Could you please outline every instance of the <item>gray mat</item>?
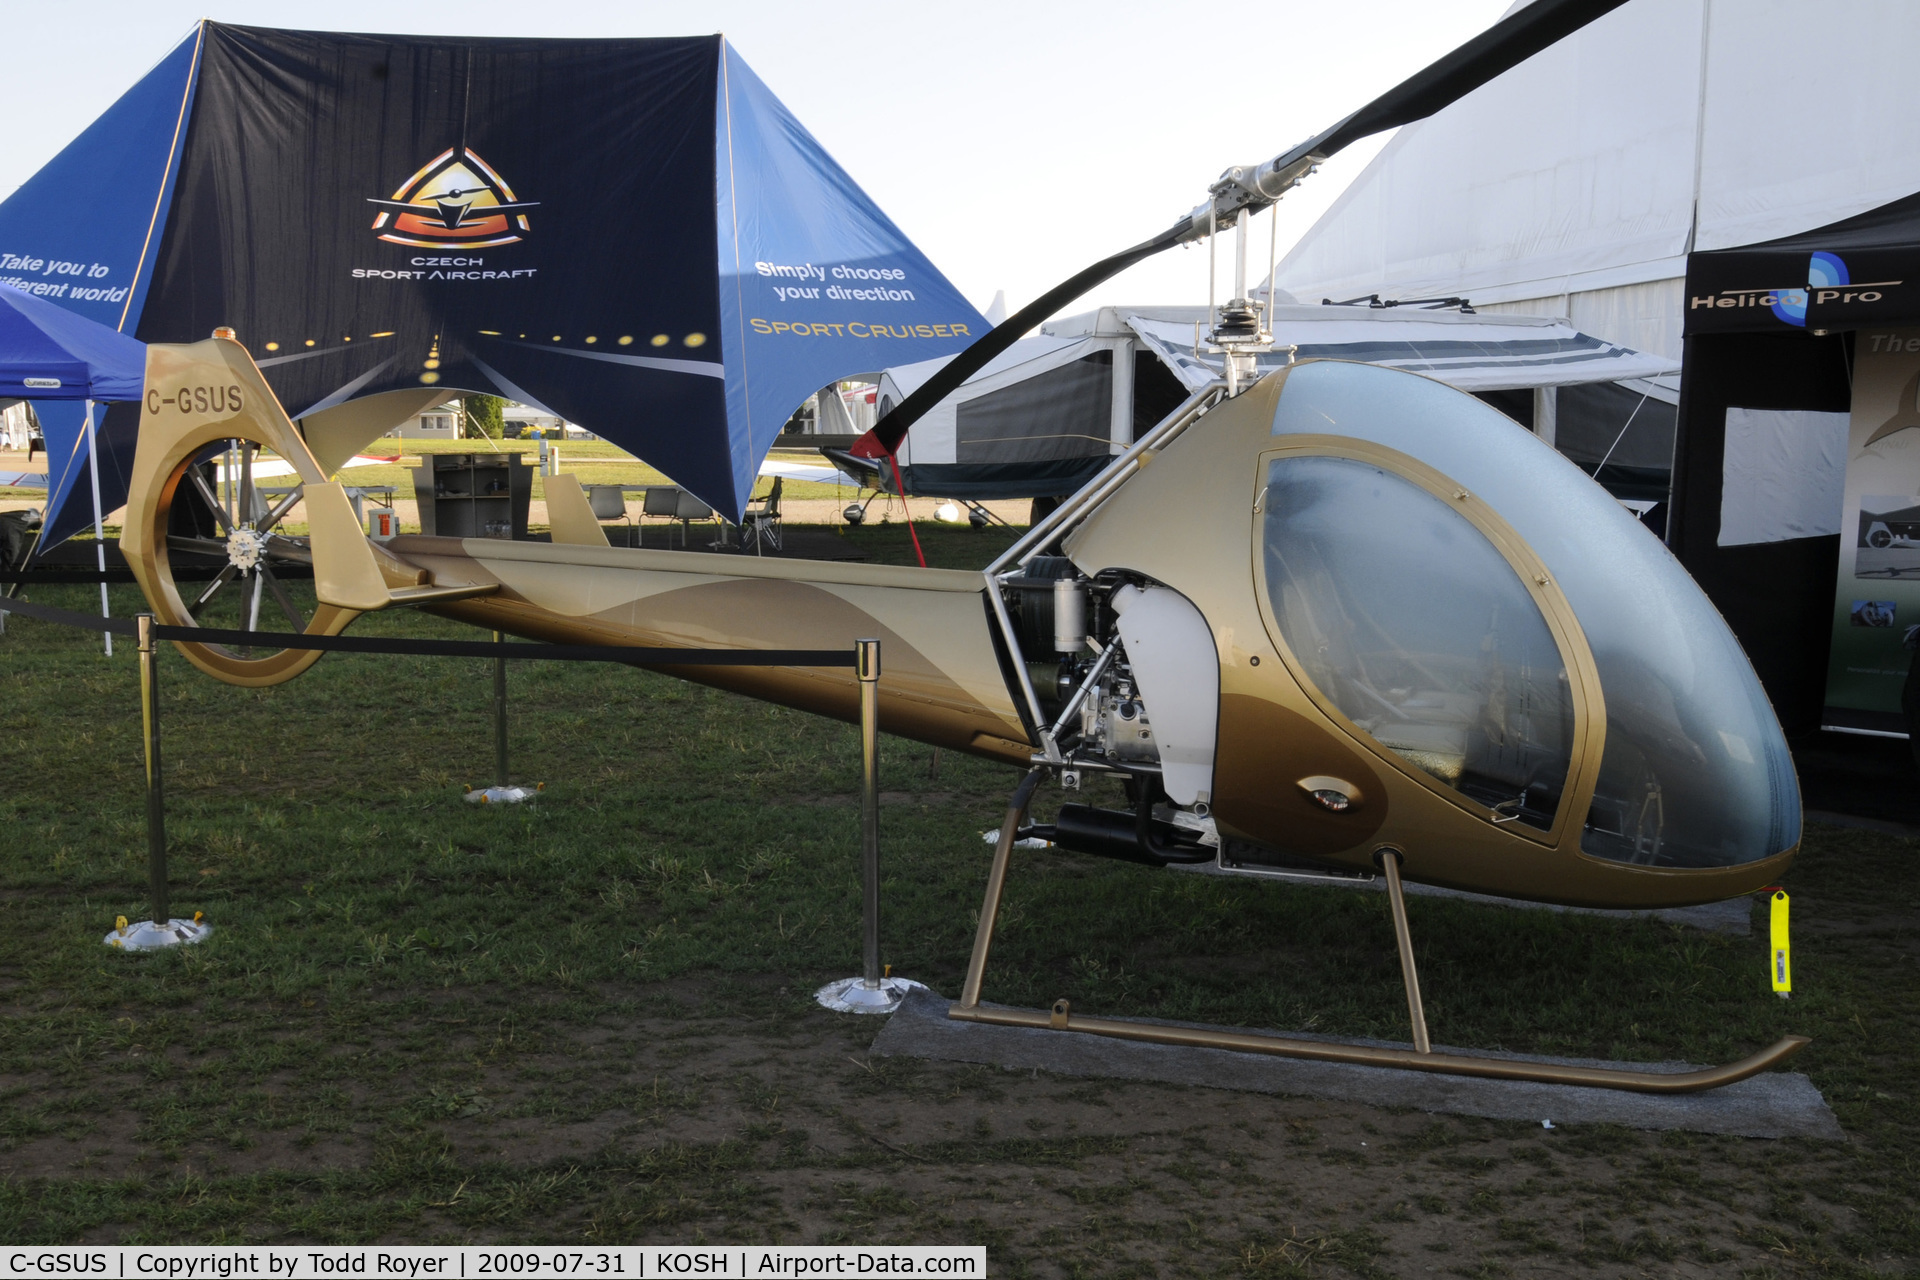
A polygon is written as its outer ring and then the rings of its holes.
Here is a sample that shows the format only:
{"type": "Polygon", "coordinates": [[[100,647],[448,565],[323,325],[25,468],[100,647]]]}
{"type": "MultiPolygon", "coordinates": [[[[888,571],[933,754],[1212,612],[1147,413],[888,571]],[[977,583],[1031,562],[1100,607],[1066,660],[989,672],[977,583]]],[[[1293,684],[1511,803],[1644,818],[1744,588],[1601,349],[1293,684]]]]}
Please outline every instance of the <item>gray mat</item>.
{"type": "MultiPolygon", "coordinates": [[[[1844,1134],[1816,1088],[1800,1073],[1770,1072],[1714,1090],[1684,1095],[1650,1095],[1595,1088],[1483,1079],[1131,1041],[1091,1035],[953,1021],[945,1017],[950,1000],[933,992],[914,992],[891,1018],[872,1046],[873,1054],[988,1064],[1019,1070],[1037,1069],[1060,1075],[1122,1078],[1320,1098],[1441,1113],[1552,1123],[1614,1123],[1642,1129],[1678,1129],[1749,1137],[1842,1139],[1844,1134]]],[[[1623,1064],[1480,1051],[1480,1056],[1538,1062],[1673,1071],[1698,1069],[1683,1063],[1623,1064]]],[[[1331,1039],[1301,1034],[1300,1039],[1331,1039]]]]}
{"type": "MultiPolygon", "coordinates": [[[[1649,918],[1693,928],[1739,936],[1749,936],[1754,898],[1750,895],[1684,908],[1620,909],[1573,907],[1512,899],[1410,882],[1403,887],[1409,896],[1449,898],[1508,908],[1599,916],[1620,919],[1649,918]]],[[[1305,887],[1325,887],[1385,891],[1385,883],[1382,879],[1356,880],[1320,877],[1291,877],[1275,875],[1274,881],[1305,887]]],[[[1244,878],[1243,874],[1219,869],[1210,863],[1176,864],[1169,869],[1186,873],[1244,878]]]]}

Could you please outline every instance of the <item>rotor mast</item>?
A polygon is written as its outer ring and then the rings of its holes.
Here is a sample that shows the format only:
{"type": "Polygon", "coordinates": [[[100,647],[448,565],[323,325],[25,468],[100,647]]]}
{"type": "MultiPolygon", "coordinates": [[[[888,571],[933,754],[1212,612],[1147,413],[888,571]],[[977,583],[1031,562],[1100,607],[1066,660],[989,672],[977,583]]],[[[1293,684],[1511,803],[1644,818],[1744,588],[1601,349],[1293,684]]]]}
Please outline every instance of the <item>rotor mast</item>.
{"type": "Polygon", "coordinates": [[[1276,213],[1271,232],[1265,302],[1255,302],[1248,283],[1248,241],[1250,216],[1276,205],[1286,193],[1317,171],[1327,156],[1320,148],[1327,135],[1322,134],[1258,164],[1229,167],[1208,189],[1208,200],[1191,210],[1179,239],[1184,244],[1206,237],[1209,241],[1209,329],[1206,351],[1223,355],[1224,375],[1229,397],[1238,395],[1257,379],[1257,355],[1274,350],[1271,327],[1278,230],[1276,213]],[[1217,236],[1231,224],[1234,237],[1233,290],[1223,306],[1215,303],[1215,263],[1217,236]]]}

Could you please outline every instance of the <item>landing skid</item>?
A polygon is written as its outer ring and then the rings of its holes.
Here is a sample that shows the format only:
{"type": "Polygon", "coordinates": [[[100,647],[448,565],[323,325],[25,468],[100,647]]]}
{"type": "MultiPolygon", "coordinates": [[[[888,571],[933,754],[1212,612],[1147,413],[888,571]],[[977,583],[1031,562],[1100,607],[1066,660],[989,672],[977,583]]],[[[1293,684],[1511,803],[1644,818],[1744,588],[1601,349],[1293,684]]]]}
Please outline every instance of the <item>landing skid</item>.
{"type": "Polygon", "coordinates": [[[1029,773],[1012,796],[995,851],[962,997],[949,1008],[947,1017],[953,1020],[1079,1033],[1139,1041],[1482,1078],[1520,1080],[1661,1094],[1687,1093],[1720,1087],[1754,1076],[1788,1059],[1811,1042],[1806,1036],[1789,1036],[1752,1055],[1732,1063],[1696,1071],[1671,1073],[1554,1064],[1434,1052],[1429,1047],[1395,851],[1383,856],[1416,1048],[1402,1049],[1073,1015],[1067,1000],[1057,1001],[1050,1012],[981,1006],[980,992],[1014,842],[1042,771],[1037,768],[1029,773]]]}

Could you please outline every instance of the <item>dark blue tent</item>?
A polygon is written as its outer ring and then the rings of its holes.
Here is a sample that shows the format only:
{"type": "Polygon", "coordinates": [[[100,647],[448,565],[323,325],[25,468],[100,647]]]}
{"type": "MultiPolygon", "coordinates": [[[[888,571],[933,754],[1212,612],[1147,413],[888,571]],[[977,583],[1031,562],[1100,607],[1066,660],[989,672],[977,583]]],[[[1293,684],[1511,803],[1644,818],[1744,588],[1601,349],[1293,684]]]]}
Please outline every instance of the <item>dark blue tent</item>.
{"type": "MultiPolygon", "coordinates": [[[[204,24],[0,208],[0,279],[150,342],[196,341],[223,324],[235,328],[323,461],[336,461],[438,399],[464,391],[505,395],[572,420],[649,461],[725,513],[742,512],[760,461],[789,416],[810,393],[839,377],[956,352],[988,328],[982,318],[783,107],[723,39],[545,40],[364,36],[204,24]]],[[[124,494],[136,415],[130,406],[109,411],[101,434],[101,479],[110,507],[124,494]]],[[[56,540],[81,524],[54,492],[48,534],[56,540]]],[[[43,417],[56,452],[80,425],[43,417]]]]}

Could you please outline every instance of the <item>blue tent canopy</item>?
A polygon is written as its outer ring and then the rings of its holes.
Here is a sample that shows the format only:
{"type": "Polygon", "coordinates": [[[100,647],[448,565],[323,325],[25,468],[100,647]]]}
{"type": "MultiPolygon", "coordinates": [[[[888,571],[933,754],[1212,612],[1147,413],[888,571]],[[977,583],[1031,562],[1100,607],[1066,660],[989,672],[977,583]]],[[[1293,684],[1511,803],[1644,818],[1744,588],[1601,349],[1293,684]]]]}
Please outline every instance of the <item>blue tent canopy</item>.
{"type": "MultiPolygon", "coordinates": [[[[145,344],[104,324],[14,287],[0,286],[0,397],[38,401],[40,421],[47,436],[50,469],[49,512],[64,512],[65,536],[97,518],[90,486],[81,491],[79,483],[88,473],[87,402],[136,401],[143,392],[145,344]]],[[[121,496],[130,460],[102,442],[104,507],[106,475],[115,476],[121,496]]]]}
{"type": "MultiPolygon", "coordinates": [[[[845,376],[958,352],[989,326],[719,37],[627,40],[442,39],[270,30],[206,22],[0,208],[0,279],[152,342],[198,341],[219,325],[235,327],[287,409],[312,433],[328,409],[386,394],[397,424],[430,397],[472,392],[507,396],[568,418],[653,464],[727,515],[744,511],[760,461],[791,414],[816,389],[845,376]]],[[[123,498],[137,411],[113,408],[101,429],[101,485],[110,507],[123,498]]],[[[79,527],[57,490],[50,504],[50,539],[79,527]]],[[[52,447],[80,428],[76,412],[71,432],[45,417],[52,447]]]]}
{"type": "Polygon", "coordinates": [[[0,286],[0,397],[36,400],[127,401],[140,398],[144,375],[145,345],[115,330],[18,289],[0,286]]]}

